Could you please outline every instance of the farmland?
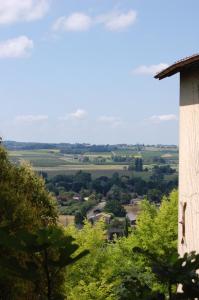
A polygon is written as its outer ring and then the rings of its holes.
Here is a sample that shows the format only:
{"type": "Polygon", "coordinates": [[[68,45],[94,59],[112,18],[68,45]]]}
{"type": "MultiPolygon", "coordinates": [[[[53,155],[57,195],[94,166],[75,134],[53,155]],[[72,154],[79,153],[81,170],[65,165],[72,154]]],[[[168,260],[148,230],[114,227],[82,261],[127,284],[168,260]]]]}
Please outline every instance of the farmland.
{"type": "MultiPolygon", "coordinates": [[[[118,216],[123,215],[122,206],[116,213],[114,207],[118,205],[114,201],[119,201],[119,205],[129,204],[131,199],[138,196],[143,198],[147,197],[150,201],[159,202],[164,194],[168,194],[171,190],[177,186],[178,168],[178,148],[174,146],[115,145],[103,145],[99,146],[84,144],[51,144],[9,143],[7,146],[10,160],[16,164],[19,165],[25,162],[31,165],[35,172],[42,175],[45,179],[47,189],[55,195],[59,208],[59,213],[62,215],[74,216],[80,212],[80,221],[77,217],[76,221],[80,222],[85,218],[88,211],[103,201],[108,202],[114,200],[107,209],[112,212],[118,216]]],[[[69,222],[64,219],[65,223],[69,222]]]]}
{"type": "Polygon", "coordinates": [[[142,158],[144,172],[139,172],[133,171],[135,175],[146,178],[151,169],[156,165],[168,165],[177,170],[178,166],[178,151],[177,147],[165,146],[118,146],[120,145],[112,146],[114,150],[105,152],[98,152],[88,151],[88,147],[83,150],[79,151],[73,149],[79,149],[79,147],[73,148],[70,154],[70,150],[64,151],[63,148],[59,148],[57,145],[53,145],[51,149],[13,149],[8,147],[10,160],[17,164],[19,164],[25,161],[31,164],[34,170],[38,172],[46,172],[51,177],[59,174],[68,175],[72,175],[81,170],[91,173],[93,177],[106,176],[112,176],[113,173],[117,172],[121,175],[128,175],[132,172],[129,168],[135,158],[142,158]],[[146,168],[147,172],[145,172],[146,168]]]}

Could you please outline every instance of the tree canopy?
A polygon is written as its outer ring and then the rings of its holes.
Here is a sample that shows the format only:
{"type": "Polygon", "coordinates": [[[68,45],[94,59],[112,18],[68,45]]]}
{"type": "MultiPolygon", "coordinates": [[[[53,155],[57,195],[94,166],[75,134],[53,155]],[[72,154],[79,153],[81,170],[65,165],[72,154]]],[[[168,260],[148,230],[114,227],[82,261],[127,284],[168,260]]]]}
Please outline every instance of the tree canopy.
{"type": "Polygon", "coordinates": [[[65,235],[64,230],[57,225],[57,213],[54,200],[51,194],[46,190],[44,181],[41,177],[37,177],[30,167],[26,164],[19,166],[11,164],[4,149],[0,146],[0,298],[17,300],[30,299],[37,297],[34,299],[65,299],[63,287],[64,276],[62,269],[67,265],[81,257],[85,252],[78,253],[75,259],[70,256],[78,249],[78,245],[72,243],[74,239],[65,235]]]}
{"type": "Polygon", "coordinates": [[[97,223],[93,226],[86,222],[83,228],[79,230],[74,227],[69,227],[66,229],[76,240],[79,245],[81,250],[86,249],[90,251],[89,255],[68,268],[68,279],[66,282],[66,287],[68,298],[72,300],[97,299],[153,299],[162,293],[167,293],[165,285],[159,282],[152,270],[150,262],[142,253],[133,252],[133,249],[139,246],[142,249],[159,256],[166,262],[169,256],[177,251],[177,192],[173,191],[169,197],[163,199],[162,204],[159,210],[155,205],[145,201],[142,206],[142,210],[139,216],[136,228],[126,237],[116,239],[111,243],[107,243],[106,239],[105,224],[102,222],[97,223]]]}

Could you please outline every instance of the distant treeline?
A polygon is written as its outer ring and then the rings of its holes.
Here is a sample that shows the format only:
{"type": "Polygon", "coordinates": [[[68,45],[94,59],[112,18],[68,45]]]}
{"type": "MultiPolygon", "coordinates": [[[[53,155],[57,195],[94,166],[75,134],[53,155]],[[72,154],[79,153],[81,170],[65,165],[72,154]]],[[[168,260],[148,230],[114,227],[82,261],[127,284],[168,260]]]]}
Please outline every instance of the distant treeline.
{"type": "Polygon", "coordinates": [[[47,143],[27,142],[5,141],[3,143],[5,147],[9,150],[30,150],[51,149],[55,149],[60,150],[61,153],[66,154],[82,154],[86,152],[100,152],[98,153],[106,152],[110,152],[118,150],[125,150],[129,149],[139,151],[144,150],[145,147],[156,147],[164,149],[165,148],[173,148],[177,147],[172,145],[168,146],[160,145],[154,146],[156,145],[146,145],[142,144],[130,145],[124,144],[108,145],[110,144],[102,145],[97,145],[93,144],[93,145],[86,143],[77,143],[73,144],[69,143],[47,143]]]}
{"type": "Polygon", "coordinates": [[[40,172],[46,180],[47,188],[57,196],[58,196],[64,192],[71,192],[79,193],[82,191],[87,191],[86,194],[90,195],[93,193],[101,194],[100,198],[103,197],[116,199],[122,203],[122,204],[129,203],[130,198],[130,194],[134,193],[142,196],[147,194],[147,197],[150,201],[159,202],[164,194],[168,195],[172,190],[178,186],[178,179],[177,174],[170,178],[166,180],[164,175],[170,175],[176,172],[170,166],[166,166],[162,167],[154,166],[151,175],[147,181],[139,177],[131,176],[119,176],[118,173],[114,173],[111,178],[104,176],[98,177],[100,178],[93,179],[90,173],[80,171],[73,175],[58,175],[52,178],[48,178],[46,172],[40,172]]]}
{"type": "Polygon", "coordinates": [[[6,141],[5,140],[4,145],[8,150],[30,150],[51,149],[56,149],[60,150],[61,153],[66,154],[79,154],[87,152],[111,152],[116,150],[120,147],[116,145],[96,145],[84,144],[75,143],[77,144],[63,143],[31,143],[10,141],[6,141]]]}

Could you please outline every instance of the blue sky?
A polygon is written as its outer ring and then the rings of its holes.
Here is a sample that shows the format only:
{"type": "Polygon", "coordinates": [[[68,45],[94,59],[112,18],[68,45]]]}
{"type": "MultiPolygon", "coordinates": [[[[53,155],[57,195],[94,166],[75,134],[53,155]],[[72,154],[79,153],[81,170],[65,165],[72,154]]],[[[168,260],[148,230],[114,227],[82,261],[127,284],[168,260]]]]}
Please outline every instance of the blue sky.
{"type": "Polygon", "coordinates": [[[0,0],[0,91],[1,99],[0,122],[0,133],[6,140],[50,142],[66,142],[115,143],[178,144],[178,128],[179,80],[177,75],[162,81],[153,80],[153,75],[156,71],[181,58],[198,52],[198,18],[199,4],[198,0],[183,1],[178,0],[170,1],[160,0],[67,0],[0,0]]]}

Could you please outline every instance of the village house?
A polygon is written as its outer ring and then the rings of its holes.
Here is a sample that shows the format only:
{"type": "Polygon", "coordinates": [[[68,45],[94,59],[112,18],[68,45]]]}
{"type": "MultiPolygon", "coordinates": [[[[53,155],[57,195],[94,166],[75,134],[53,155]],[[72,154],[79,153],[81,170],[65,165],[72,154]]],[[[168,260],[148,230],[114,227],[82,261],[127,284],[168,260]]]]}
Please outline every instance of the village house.
{"type": "Polygon", "coordinates": [[[88,220],[93,224],[100,220],[104,220],[105,224],[110,224],[111,216],[112,218],[111,214],[106,214],[108,213],[99,212],[101,213],[97,213],[89,217],[88,220]]]}

